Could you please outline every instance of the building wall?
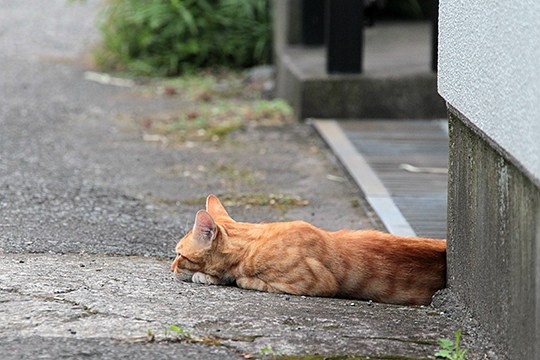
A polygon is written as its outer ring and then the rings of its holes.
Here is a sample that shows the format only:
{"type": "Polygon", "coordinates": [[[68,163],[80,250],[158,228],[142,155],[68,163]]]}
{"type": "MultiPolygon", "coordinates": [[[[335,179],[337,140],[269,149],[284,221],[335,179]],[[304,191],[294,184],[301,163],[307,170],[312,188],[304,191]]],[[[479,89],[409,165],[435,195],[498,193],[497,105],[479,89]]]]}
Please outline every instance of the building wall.
{"type": "Polygon", "coordinates": [[[450,132],[448,214],[448,284],[490,334],[501,353],[511,359],[540,359],[540,2],[536,0],[511,1],[451,0],[440,0],[439,17],[439,38],[438,91],[448,104],[450,132]]]}
{"type": "Polygon", "coordinates": [[[534,177],[538,184],[540,177],[540,84],[540,1],[536,0],[506,1],[462,0],[440,0],[439,19],[439,65],[438,88],[441,96],[456,108],[480,130],[504,150],[522,170],[534,177]]]}
{"type": "Polygon", "coordinates": [[[451,110],[449,122],[450,148],[450,159],[448,197],[448,238],[447,242],[448,284],[455,291],[493,338],[493,342],[511,359],[540,359],[539,275],[540,191],[520,170],[507,160],[451,110]]]}

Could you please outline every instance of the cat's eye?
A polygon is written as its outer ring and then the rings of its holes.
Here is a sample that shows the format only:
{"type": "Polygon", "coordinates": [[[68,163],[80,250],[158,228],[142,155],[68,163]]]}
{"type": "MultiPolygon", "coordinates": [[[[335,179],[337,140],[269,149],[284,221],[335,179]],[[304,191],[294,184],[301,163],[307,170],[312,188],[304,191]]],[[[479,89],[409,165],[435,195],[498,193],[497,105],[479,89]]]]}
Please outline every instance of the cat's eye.
{"type": "Polygon", "coordinates": [[[177,256],[175,261],[180,261],[180,260],[189,262],[190,263],[195,264],[199,264],[199,262],[194,261],[191,259],[182,254],[178,253],[177,252],[177,256]]]}

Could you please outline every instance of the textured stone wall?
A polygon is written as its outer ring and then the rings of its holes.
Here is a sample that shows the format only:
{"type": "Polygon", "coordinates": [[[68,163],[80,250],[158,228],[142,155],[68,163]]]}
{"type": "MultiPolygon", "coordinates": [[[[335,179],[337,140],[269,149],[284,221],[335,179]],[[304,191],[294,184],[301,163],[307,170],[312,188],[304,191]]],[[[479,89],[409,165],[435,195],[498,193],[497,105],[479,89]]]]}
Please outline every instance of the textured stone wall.
{"type": "Polygon", "coordinates": [[[539,359],[540,354],[540,190],[527,176],[505,158],[502,151],[498,151],[491,140],[482,135],[468,120],[451,107],[450,116],[448,230],[448,283],[480,322],[492,335],[494,340],[511,359],[539,359]]]}

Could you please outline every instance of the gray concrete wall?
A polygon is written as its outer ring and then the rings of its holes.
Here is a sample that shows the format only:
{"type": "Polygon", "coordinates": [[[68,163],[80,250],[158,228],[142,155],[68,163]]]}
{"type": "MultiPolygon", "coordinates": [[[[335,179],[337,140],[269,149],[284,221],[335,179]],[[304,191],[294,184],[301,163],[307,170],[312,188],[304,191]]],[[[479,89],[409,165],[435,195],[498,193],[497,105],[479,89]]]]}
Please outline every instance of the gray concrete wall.
{"type": "Polygon", "coordinates": [[[301,25],[299,21],[290,21],[290,17],[300,18],[301,4],[301,0],[275,0],[271,1],[273,20],[273,32],[274,42],[273,47],[277,78],[276,81],[276,92],[277,96],[288,100],[295,108],[299,102],[299,98],[300,90],[295,88],[299,85],[291,81],[293,76],[289,71],[290,66],[285,63],[286,56],[285,55],[286,48],[291,44],[300,42],[301,32],[301,25]]]}
{"type": "Polygon", "coordinates": [[[323,78],[307,79],[302,81],[300,98],[291,104],[302,104],[297,111],[300,118],[370,118],[374,119],[403,118],[409,119],[442,118],[446,115],[444,103],[436,91],[436,74],[427,72],[411,75],[404,75],[397,77],[379,77],[368,74],[354,76],[350,75],[329,75],[323,78]]]}
{"type": "Polygon", "coordinates": [[[271,0],[273,20],[274,50],[275,52],[280,53],[287,45],[298,44],[301,42],[302,23],[301,22],[302,0],[271,0]],[[296,21],[290,21],[290,17],[298,20],[296,21]]]}
{"type": "Polygon", "coordinates": [[[440,0],[439,23],[439,44],[438,83],[439,93],[482,131],[508,153],[520,167],[538,180],[540,179],[540,79],[540,0],[506,1],[468,1],[440,0]]]}
{"type": "Polygon", "coordinates": [[[539,337],[540,325],[539,313],[540,286],[539,282],[540,256],[540,189],[515,166],[494,149],[488,141],[471,128],[469,122],[454,109],[450,110],[450,147],[448,230],[448,284],[459,296],[500,347],[502,352],[507,353],[510,359],[537,359],[540,355],[539,337]]]}

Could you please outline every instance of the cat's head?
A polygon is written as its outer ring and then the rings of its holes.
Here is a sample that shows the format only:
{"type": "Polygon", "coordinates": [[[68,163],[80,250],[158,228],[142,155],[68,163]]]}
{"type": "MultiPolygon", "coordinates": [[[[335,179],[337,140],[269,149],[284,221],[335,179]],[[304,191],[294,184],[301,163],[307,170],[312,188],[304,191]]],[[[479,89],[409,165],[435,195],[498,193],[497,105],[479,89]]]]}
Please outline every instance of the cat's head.
{"type": "Polygon", "coordinates": [[[215,255],[217,243],[222,237],[220,227],[216,224],[216,220],[222,222],[233,221],[217,197],[213,195],[208,195],[206,202],[206,210],[201,210],[196,214],[194,227],[179,241],[176,247],[176,257],[170,269],[176,273],[180,273],[186,270],[190,272],[198,272],[211,273],[214,269],[209,267],[216,267],[215,255]]]}

